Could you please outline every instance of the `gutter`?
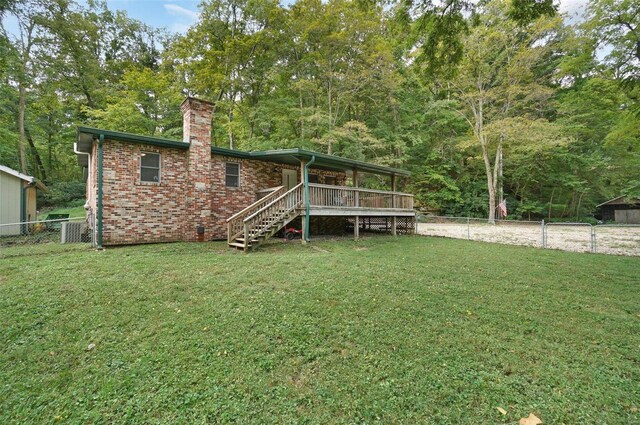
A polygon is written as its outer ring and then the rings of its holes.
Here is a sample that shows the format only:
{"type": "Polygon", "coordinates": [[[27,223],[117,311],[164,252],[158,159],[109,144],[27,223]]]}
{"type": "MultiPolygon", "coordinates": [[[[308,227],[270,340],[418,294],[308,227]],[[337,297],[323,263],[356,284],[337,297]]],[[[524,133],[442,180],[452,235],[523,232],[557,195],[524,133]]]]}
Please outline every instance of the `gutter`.
{"type": "Polygon", "coordinates": [[[306,242],[309,242],[309,226],[310,222],[309,211],[310,209],[309,192],[308,171],[310,166],[314,163],[316,159],[315,155],[313,155],[310,161],[304,165],[304,173],[305,207],[305,233],[304,237],[306,242]]]}
{"type": "MultiPolygon", "coordinates": [[[[86,155],[87,157],[87,165],[88,163],[87,172],[87,180],[90,187],[91,184],[91,154],[87,152],[83,152],[79,151],[77,147],[77,143],[74,143],[74,153],[78,155],[86,155]]],[[[88,195],[84,206],[85,210],[89,208],[90,202],[90,191],[91,190],[87,191],[87,195],[88,195]]]]}
{"type": "Polygon", "coordinates": [[[102,251],[103,235],[103,187],[103,151],[104,135],[102,132],[99,136],[98,144],[97,173],[97,242],[97,249],[102,251]]]}

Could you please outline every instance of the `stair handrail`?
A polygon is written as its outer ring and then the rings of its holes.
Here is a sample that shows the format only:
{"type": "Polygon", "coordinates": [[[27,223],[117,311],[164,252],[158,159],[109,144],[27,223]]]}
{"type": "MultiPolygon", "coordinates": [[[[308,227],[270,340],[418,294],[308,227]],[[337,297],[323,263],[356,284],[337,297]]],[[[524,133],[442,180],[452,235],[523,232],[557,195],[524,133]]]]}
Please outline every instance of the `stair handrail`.
{"type": "Polygon", "coordinates": [[[264,234],[269,227],[281,220],[284,216],[302,205],[303,201],[303,197],[302,188],[305,184],[301,183],[286,192],[243,220],[244,244],[244,249],[247,250],[251,239],[255,238],[264,234]],[[257,222],[261,227],[256,227],[257,222]],[[278,210],[279,214],[275,214],[278,210]]]}
{"type": "Polygon", "coordinates": [[[264,210],[270,207],[287,196],[288,195],[303,186],[303,183],[299,183],[299,184],[289,190],[270,203],[262,207],[262,208],[246,218],[242,221],[246,222],[252,219],[264,210]]]}
{"type": "Polygon", "coordinates": [[[229,222],[251,209],[259,204],[264,203],[282,191],[286,186],[278,186],[274,187],[272,192],[256,201],[242,210],[229,217],[226,221],[229,222]]]}
{"type": "Polygon", "coordinates": [[[243,233],[243,220],[249,215],[259,210],[276,197],[282,194],[286,186],[280,185],[282,186],[274,187],[272,192],[236,213],[227,219],[228,242],[230,242],[238,236],[243,233]]]}

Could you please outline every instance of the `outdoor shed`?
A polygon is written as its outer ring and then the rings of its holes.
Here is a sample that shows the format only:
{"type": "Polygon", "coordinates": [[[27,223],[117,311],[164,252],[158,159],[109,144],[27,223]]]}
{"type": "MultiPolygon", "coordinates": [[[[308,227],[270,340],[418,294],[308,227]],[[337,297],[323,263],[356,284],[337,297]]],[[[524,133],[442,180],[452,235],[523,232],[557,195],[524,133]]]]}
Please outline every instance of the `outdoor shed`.
{"type": "Polygon", "coordinates": [[[640,224],[640,198],[629,198],[621,196],[598,205],[603,221],[614,221],[621,224],[640,224]]]}
{"type": "MultiPolygon", "coordinates": [[[[46,190],[45,186],[33,177],[21,173],[6,166],[0,165],[0,224],[9,224],[35,220],[36,218],[36,189],[41,189],[46,190]]],[[[24,226],[15,225],[17,226],[0,226],[0,236],[20,234],[24,226]]]]}

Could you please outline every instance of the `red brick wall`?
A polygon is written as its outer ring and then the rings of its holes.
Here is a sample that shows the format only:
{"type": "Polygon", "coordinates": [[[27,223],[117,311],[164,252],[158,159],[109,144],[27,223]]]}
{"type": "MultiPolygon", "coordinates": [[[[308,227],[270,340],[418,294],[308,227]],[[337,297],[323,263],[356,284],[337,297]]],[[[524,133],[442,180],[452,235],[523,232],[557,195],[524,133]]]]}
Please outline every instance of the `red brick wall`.
{"type": "Polygon", "coordinates": [[[197,235],[196,228],[202,226],[205,230],[205,239],[209,239],[214,235],[210,235],[211,223],[211,182],[210,178],[211,158],[211,124],[213,104],[192,98],[187,98],[181,105],[183,116],[183,137],[185,142],[190,143],[188,154],[186,204],[186,213],[184,219],[184,240],[196,240],[197,235]]]}
{"type": "MultiPolygon", "coordinates": [[[[297,182],[301,182],[300,175],[300,167],[282,164],[214,155],[211,164],[211,181],[212,239],[223,239],[227,237],[226,219],[256,201],[256,192],[260,190],[282,185],[282,169],[297,169],[299,177],[297,182]],[[226,187],[225,176],[227,162],[240,163],[240,187],[226,187]]],[[[340,185],[346,182],[346,174],[342,172],[334,172],[310,168],[310,172],[319,175],[319,181],[323,183],[324,175],[336,176],[336,184],[340,185]]]]}
{"type": "MultiPolygon", "coordinates": [[[[260,161],[234,158],[208,154],[210,158],[208,178],[190,178],[196,174],[189,166],[192,161],[192,152],[183,150],[109,140],[105,140],[103,151],[103,245],[115,245],[194,240],[196,236],[195,227],[202,222],[205,226],[205,240],[226,238],[226,219],[255,201],[258,190],[282,185],[282,168],[299,170],[299,167],[260,161]],[[161,154],[160,183],[141,182],[139,174],[141,153],[154,152],[161,154]],[[240,162],[240,188],[225,187],[226,162],[240,162]],[[207,182],[209,190],[199,191],[195,183],[207,182]]],[[[94,209],[96,196],[97,155],[92,155],[92,181],[89,185],[89,198],[94,209]]],[[[313,169],[309,171],[318,175],[321,183],[326,175],[335,176],[337,185],[345,185],[346,173],[313,169]]],[[[198,167],[205,167],[202,162],[198,162],[198,167]]]]}
{"type": "MultiPolygon", "coordinates": [[[[110,140],[105,140],[103,147],[103,245],[114,245],[176,241],[184,239],[183,231],[186,214],[186,204],[188,151],[143,145],[110,140]],[[161,154],[160,183],[140,182],[140,159],[143,152],[156,152],[161,154]]],[[[97,160],[97,156],[93,156],[91,161],[97,160]]]]}

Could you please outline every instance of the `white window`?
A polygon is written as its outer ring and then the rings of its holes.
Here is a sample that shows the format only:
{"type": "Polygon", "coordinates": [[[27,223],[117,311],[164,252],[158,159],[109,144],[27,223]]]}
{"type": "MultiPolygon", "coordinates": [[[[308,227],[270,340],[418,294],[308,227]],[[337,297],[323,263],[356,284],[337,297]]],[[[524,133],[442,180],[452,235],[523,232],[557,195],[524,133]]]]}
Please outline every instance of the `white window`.
{"type": "Polygon", "coordinates": [[[153,182],[160,183],[160,153],[142,153],[140,163],[140,181],[145,182],[153,182]]]}
{"type": "Polygon", "coordinates": [[[228,162],[226,165],[226,170],[225,181],[227,187],[240,187],[240,164],[236,163],[228,162]]]}

